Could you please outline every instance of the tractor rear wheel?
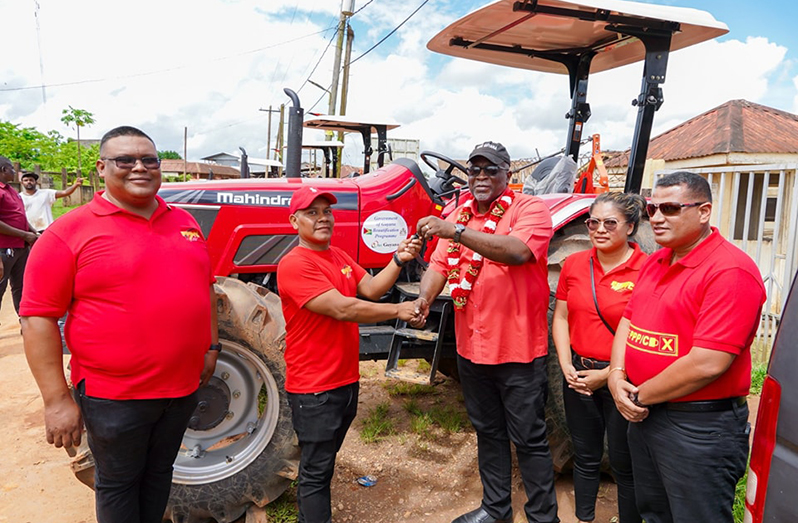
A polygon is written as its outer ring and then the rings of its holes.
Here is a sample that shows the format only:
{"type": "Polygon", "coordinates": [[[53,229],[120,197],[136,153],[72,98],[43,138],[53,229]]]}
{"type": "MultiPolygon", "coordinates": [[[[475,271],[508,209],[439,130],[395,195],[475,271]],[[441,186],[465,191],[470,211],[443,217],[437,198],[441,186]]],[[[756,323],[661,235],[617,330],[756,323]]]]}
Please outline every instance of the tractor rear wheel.
{"type": "MultiPolygon", "coordinates": [[[[174,465],[173,482],[165,517],[176,523],[228,523],[237,519],[253,504],[261,507],[279,497],[297,476],[299,452],[291,421],[291,412],[284,389],[285,367],[283,358],[285,331],[279,297],[262,287],[230,278],[219,278],[215,288],[220,342],[223,346],[213,378],[200,392],[199,404],[184,435],[182,446],[174,465]]],[[[93,460],[85,440],[72,460],[72,468],[79,480],[93,487],[93,460]]]]}

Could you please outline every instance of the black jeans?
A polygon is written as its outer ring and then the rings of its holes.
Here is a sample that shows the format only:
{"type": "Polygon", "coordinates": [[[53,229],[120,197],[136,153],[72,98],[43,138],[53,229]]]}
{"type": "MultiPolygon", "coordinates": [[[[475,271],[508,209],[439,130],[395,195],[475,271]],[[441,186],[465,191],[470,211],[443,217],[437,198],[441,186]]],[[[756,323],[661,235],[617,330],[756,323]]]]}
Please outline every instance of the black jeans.
{"type": "Polygon", "coordinates": [[[182,398],[141,400],[110,400],[84,396],[81,384],[78,388],[78,401],[88,435],[88,443],[95,461],[95,490],[97,523],[161,523],[170,493],[173,465],[190,417],[197,405],[196,392],[182,398]]]}
{"type": "Polygon", "coordinates": [[[458,366],[467,412],[477,434],[479,471],[483,487],[482,506],[493,518],[512,520],[511,487],[512,460],[510,441],[515,445],[520,470],[528,500],[524,507],[528,521],[538,523],[558,523],[553,465],[546,435],[545,406],[548,390],[546,357],[538,358],[529,363],[510,363],[495,365],[476,364],[458,355],[458,366]]]}
{"type": "Polygon", "coordinates": [[[340,449],[349,428],[357,413],[359,383],[355,383],[320,393],[296,394],[288,392],[288,399],[292,409],[292,419],[301,449],[297,497],[299,510],[298,523],[331,523],[331,504],[330,485],[334,471],[336,455],[340,449]]]}
{"type": "Polygon", "coordinates": [[[646,523],[733,523],[732,509],[736,485],[746,470],[750,426],[748,422],[748,404],[727,411],[715,412],[686,412],[667,410],[664,405],[652,406],[648,417],[642,422],[629,424],[628,437],[632,459],[638,508],[646,523]]]}
{"type": "Polygon", "coordinates": [[[2,279],[0,279],[0,299],[4,294],[10,281],[13,303],[17,314],[19,314],[23,285],[23,278],[29,252],[29,247],[11,249],[13,256],[9,256],[5,248],[0,249],[0,257],[2,261],[4,271],[2,279]]]}
{"type": "Polygon", "coordinates": [[[563,378],[563,397],[567,422],[574,448],[574,482],[576,517],[583,521],[593,521],[595,517],[595,505],[600,482],[600,469],[604,451],[604,435],[606,431],[611,468],[617,484],[619,519],[621,523],[641,523],[641,518],[636,506],[631,457],[627,440],[628,423],[618,411],[611,394],[606,386],[593,391],[592,396],[585,396],[568,387],[567,383],[563,378]]]}

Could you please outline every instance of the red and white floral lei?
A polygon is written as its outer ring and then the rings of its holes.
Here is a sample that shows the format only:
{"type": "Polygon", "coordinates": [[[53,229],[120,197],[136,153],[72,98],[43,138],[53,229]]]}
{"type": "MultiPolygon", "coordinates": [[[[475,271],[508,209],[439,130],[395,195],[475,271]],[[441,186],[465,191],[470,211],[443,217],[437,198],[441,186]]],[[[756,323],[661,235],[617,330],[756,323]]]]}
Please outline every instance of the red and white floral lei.
{"type": "MultiPolygon", "coordinates": [[[[448,281],[450,291],[456,310],[461,310],[466,306],[468,296],[483,265],[483,257],[478,252],[473,252],[472,258],[464,277],[461,280],[459,267],[461,252],[461,244],[450,239],[447,251],[449,268],[448,281]]],[[[514,192],[508,188],[501,196],[492,202],[488,212],[489,217],[480,231],[488,234],[494,234],[498,223],[515,198],[514,192]]],[[[471,208],[473,199],[465,203],[460,212],[456,223],[467,225],[473,216],[471,208]]]]}

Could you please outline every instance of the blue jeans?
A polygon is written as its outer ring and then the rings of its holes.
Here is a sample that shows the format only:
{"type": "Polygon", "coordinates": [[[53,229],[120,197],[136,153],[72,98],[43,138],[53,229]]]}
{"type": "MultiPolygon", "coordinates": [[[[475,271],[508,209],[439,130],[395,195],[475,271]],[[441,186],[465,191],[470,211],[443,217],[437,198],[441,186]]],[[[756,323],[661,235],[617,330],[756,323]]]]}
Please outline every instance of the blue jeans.
{"type": "Polygon", "coordinates": [[[173,465],[190,417],[197,405],[196,392],[183,398],[142,400],[110,400],[85,396],[81,382],[78,387],[78,402],[87,431],[88,443],[95,461],[95,490],[97,523],[161,523],[170,493],[173,465]]]}
{"type": "Polygon", "coordinates": [[[735,486],[746,470],[750,426],[748,422],[748,404],[727,411],[715,412],[686,412],[667,410],[663,404],[652,407],[648,417],[642,422],[629,424],[628,438],[632,459],[638,509],[646,523],[733,523],[732,509],[735,493],[735,486]]]}
{"type": "Polygon", "coordinates": [[[288,399],[292,409],[292,420],[301,450],[297,495],[299,511],[298,523],[331,523],[331,504],[330,485],[334,471],[336,455],[357,412],[359,383],[355,383],[320,393],[296,394],[288,392],[288,399]]]}
{"type": "Polygon", "coordinates": [[[558,523],[553,465],[546,435],[545,406],[548,390],[548,381],[545,356],[528,363],[509,363],[494,365],[476,364],[458,355],[458,369],[468,416],[477,434],[479,472],[483,487],[483,509],[496,519],[512,519],[511,491],[512,483],[512,461],[510,441],[515,445],[520,471],[528,500],[524,507],[528,521],[538,523],[558,523]]]}

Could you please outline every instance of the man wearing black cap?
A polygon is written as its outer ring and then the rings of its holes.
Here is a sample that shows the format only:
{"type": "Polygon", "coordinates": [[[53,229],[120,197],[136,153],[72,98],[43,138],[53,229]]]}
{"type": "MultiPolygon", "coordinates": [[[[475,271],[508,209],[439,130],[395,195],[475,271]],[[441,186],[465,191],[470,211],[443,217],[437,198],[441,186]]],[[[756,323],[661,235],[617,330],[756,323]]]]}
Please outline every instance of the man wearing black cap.
{"type": "MultiPolygon", "coordinates": [[[[547,278],[547,251],[552,232],[551,216],[545,204],[537,197],[515,193],[508,188],[510,157],[503,144],[485,141],[470,153],[467,174],[471,196],[445,220],[430,216],[420,219],[417,230],[428,239],[435,236],[448,241],[439,242],[421,283],[417,305],[425,319],[430,305],[448,283],[455,310],[455,328],[458,356],[458,369],[467,411],[478,437],[478,460],[484,495],[480,507],[455,519],[453,523],[495,523],[512,521],[511,489],[512,467],[510,440],[514,444],[528,500],[524,508],[528,522],[545,523],[558,522],[551,455],[547,444],[544,411],[547,394],[547,312],[549,297],[547,278]]],[[[419,326],[423,320],[410,323],[419,326]]]]}
{"type": "Polygon", "coordinates": [[[336,455],[356,414],[359,385],[359,323],[370,323],[398,318],[407,321],[415,319],[419,313],[414,302],[394,303],[375,303],[357,298],[378,299],[392,287],[405,263],[413,259],[420,249],[421,240],[404,239],[388,265],[373,278],[342,249],[330,245],[334,223],[332,206],[338,201],[333,194],[305,185],[293,194],[289,208],[289,221],[299,236],[299,244],[279,262],[277,274],[278,284],[286,326],[286,389],[291,406],[293,423],[301,449],[297,496],[300,523],[331,523],[330,486],[336,455]]]}
{"type": "Polygon", "coordinates": [[[24,172],[21,177],[21,184],[24,189],[20,192],[24,205],[26,214],[29,222],[39,233],[45,229],[54,221],[52,213],[52,207],[56,200],[71,195],[80,186],[83,180],[82,178],[77,178],[69,188],[63,190],[45,189],[40,189],[36,186],[40,175],[34,172],[24,172]]]}

